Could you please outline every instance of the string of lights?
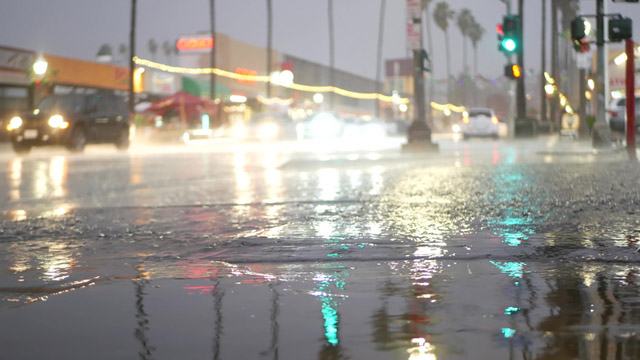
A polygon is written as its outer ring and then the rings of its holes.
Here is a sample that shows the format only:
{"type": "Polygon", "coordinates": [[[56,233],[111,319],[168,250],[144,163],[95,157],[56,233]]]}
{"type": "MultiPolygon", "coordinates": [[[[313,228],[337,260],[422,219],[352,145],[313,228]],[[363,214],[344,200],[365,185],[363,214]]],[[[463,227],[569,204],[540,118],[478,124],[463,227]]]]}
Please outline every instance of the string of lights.
{"type": "Polygon", "coordinates": [[[465,111],[465,107],[463,106],[458,106],[451,104],[440,104],[435,102],[431,102],[430,104],[432,108],[437,109],[435,110],[443,111],[447,110],[452,111],[457,113],[461,113],[465,111]]]}
{"type": "MultiPolygon", "coordinates": [[[[264,83],[272,81],[270,76],[240,74],[216,68],[189,68],[172,66],[137,57],[132,58],[136,65],[171,73],[198,75],[214,74],[219,76],[241,81],[260,82],[264,83]]],[[[332,92],[339,95],[352,98],[367,100],[373,100],[377,99],[384,102],[404,104],[410,103],[408,98],[399,98],[377,93],[366,93],[356,92],[329,85],[319,86],[306,85],[293,83],[291,84],[276,84],[290,89],[307,92],[322,93],[327,93],[332,92]]]]}

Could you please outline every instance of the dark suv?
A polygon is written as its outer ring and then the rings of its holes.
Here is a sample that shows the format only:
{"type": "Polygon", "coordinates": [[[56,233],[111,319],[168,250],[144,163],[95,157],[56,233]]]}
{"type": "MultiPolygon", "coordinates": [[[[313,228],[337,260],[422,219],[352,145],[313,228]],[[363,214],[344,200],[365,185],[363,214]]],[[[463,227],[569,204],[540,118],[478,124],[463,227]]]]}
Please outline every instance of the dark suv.
{"type": "Polygon", "coordinates": [[[46,96],[32,112],[11,118],[7,127],[14,150],[18,153],[28,153],[33,146],[52,145],[63,145],[69,150],[75,152],[82,152],[87,143],[114,143],[118,149],[125,150],[129,147],[129,130],[130,122],[128,109],[123,99],[111,93],[103,92],[91,94],[71,94],[46,96]]]}

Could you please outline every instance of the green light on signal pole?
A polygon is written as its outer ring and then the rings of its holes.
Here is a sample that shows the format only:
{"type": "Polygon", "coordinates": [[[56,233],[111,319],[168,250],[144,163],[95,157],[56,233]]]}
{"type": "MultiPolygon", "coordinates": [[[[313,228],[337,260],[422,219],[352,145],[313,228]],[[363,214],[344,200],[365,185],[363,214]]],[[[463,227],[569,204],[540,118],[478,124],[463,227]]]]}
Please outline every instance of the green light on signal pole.
{"type": "Polygon", "coordinates": [[[505,38],[502,43],[502,47],[508,52],[514,52],[516,49],[517,45],[513,38],[505,38]]]}

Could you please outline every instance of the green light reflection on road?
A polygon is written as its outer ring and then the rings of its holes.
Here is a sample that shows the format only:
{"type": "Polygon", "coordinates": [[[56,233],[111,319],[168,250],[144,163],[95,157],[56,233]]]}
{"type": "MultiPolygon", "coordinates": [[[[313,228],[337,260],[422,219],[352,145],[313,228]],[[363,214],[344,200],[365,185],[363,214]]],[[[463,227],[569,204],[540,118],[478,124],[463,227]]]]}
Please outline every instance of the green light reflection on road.
{"type": "Polygon", "coordinates": [[[522,278],[524,273],[529,271],[524,271],[523,267],[527,264],[523,262],[504,262],[490,261],[490,263],[499,268],[501,272],[506,274],[511,277],[516,278],[522,278]]]}
{"type": "Polygon", "coordinates": [[[513,336],[516,332],[516,330],[508,328],[502,328],[501,330],[503,335],[505,338],[509,338],[513,337],[513,336]]]}

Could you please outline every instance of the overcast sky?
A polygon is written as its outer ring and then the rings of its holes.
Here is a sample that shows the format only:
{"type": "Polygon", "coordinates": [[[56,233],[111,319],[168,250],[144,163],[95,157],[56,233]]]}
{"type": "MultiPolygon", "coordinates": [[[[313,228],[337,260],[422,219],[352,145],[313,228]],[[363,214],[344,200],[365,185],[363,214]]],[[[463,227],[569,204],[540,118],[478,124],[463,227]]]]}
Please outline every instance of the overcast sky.
{"type": "MultiPolygon", "coordinates": [[[[131,0],[1,0],[3,5],[0,14],[0,45],[15,47],[88,60],[93,60],[101,44],[110,42],[116,51],[120,43],[128,43],[131,0]]],[[[375,76],[380,0],[334,0],[335,28],[335,63],[338,68],[371,78],[375,76]]],[[[274,49],[324,64],[329,64],[327,0],[273,0],[274,23],[273,40],[274,49]]],[[[173,42],[181,35],[209,30],[209,0],[138,0],[138,55],[148,58],[147,40],[153,38],[160,44],[167,39],[173,42]]],[[[216,30],[239,40],[266,47],[266,0],[216,0],[217,23],[216,30]]],[[[479,73],[487,77],[495,77],[501,73],[506,59],[498,52],[495,26],[505,13],[505,6],[500,0],[447,0],[454,11],[467,7],[487,31],[478,46],[479,73]]],[[[405,0],[386,0],[383,58],[387,59],[407,56],[405,37],[405,0]]],[[[540,64],[540,38],[541,0],[525,0],[525,67],[538,70],[540,64]]],[[[433,61],[436,78],[443,77],[446,63],[443,32],[432,23],[434,47],[433,61]]],[[[451,47],[451,68],[455,75],[462,70],[462,38],[454,20],[449,28],[451,47]]],[[[609,1],[609,12],[620,12],[640,24],[640,4],[614,4],[609,1]]],[[[595,13],[595,0],[580,0],[583,14],[595,13]]],[[[635,38],[640,38],[640,25],[635,25],[634,30],[635,38]]],[[[513,9],[516,10],[517,0],[513,0],[513,9]]],[[[434,0],[431,6],[432,11],[438,0],[434,0]]],[[[163,55],[158,55],[157,60],[164,60],[163,55]]],[[[472,64],[471,49],[468,62],[472,64]]]]}

